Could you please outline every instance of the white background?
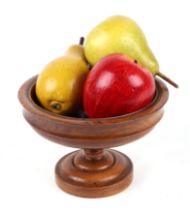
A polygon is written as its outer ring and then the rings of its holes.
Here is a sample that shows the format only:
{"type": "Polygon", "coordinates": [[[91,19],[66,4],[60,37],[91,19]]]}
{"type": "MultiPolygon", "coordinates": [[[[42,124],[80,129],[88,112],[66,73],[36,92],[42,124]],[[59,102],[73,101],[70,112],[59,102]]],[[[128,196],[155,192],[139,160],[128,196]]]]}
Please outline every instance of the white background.
{"type": "Polygon", "coordinates": [[[95,210],[105,208],[110,209],[144,209],[148,210],[173,209],[190,209],[190,128],[189,124],[190,110],[190,73],[190,29],[190,8],[188,0],[161,0],[157,1],[147,0],[98,0],[94,1],[54,0],[0,0],[0,113],[0,209],[4,210],[13,209],[26,210],[35,209],[54,209],[58,210],[79,208],[95,210]],[[96,24],[108,17],[116,14],[121,14],[129,16],[137,21],[145,33],[151,47],[160,63],[161,70],[175,80],[180,86],[179,90],[169,87],[170,97],[165,109],[165,114],[162,120],[151,133],[139,141],[117,148],[129,156],[134,164],[134,180],[128,189],[117,195],[100,199],[88,199],[80,198],[66,194],[57,187],[54,181],[54,167],[59,158],[74,149],[55,144],[44,139],[34,132],[22,117],[22,108],[17,99],[17,92],[21,84],[27,79],[40,72],[49,61],[63,54],[69,45],[76,43],[81,35],[85,36],[96,24]]]}

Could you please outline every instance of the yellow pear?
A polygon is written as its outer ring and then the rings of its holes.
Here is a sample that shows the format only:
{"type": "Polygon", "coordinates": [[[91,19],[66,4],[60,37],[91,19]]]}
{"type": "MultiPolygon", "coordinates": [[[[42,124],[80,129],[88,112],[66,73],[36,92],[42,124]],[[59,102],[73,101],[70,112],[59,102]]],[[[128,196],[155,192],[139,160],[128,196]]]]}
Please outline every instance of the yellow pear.
{"type": "Polygon", "coordinates": [[[40,74],[37,79],[36,86],[36,93],[41,105],[50,111],[60,114],[69,114],[76,111],[82,104],[83,87],[84,83],[89,71],[88,69],[88,65],[85,60],[83,47],[80,45],[73,45],[66,51],[65,55],[61,57],[54,60],[48,64],[40,74]]]}
{"type": "Polygon", "coordinates": [[[153,75],[157,75],[161,77],[171,84],[175,87],[178,87],[178,85],[165,75],[160,72],[158,61],[156,59],[149,46],[145,36],[143,32],[136,22],[128,17],[124,16],[118,16],[113,16],[103,21],[90,31],[86,38],[84,46],[85,50],[85,55],[88,61],[92,66],[96,64],[100,59],[110,54],[115,53],[122,53],[127,55],[131,59],[138,63],[141,67],[148,69],[153,75]]]}

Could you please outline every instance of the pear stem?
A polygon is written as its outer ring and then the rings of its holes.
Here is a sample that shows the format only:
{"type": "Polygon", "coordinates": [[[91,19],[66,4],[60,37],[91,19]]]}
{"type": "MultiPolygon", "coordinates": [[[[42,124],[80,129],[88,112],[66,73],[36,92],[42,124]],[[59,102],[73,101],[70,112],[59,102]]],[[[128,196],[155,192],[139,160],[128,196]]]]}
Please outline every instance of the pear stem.
{"type": "Polygon", "coordinates": [[[83,45],[84,41],[84,37],[80,37],[79,44],[79,45],[83,45]]]}
{"type": "Polygon", "coordinates": [[[160,72],[156,73],[156,75],[160,77],[164,80],[168,82],[170,84],[176,88],[180,87],[177,85],[179,84],[177,84],[168,77],[162,73],[160,72]]]}

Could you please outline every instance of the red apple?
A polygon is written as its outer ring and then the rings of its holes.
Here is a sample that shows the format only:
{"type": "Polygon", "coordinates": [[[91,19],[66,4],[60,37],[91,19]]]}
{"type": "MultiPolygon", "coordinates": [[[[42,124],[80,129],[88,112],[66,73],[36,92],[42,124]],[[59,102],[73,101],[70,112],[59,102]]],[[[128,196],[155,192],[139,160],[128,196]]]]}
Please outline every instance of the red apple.
{"type": "Polygon", "coordinates": [[[153,75],[147,70],[142,68],[135,62],[131,61],[125,55],[121,54],[112,54],[107,56],[102,59],[94,66],[89,74],[85,83],[84,92],[84,109],[88,116],[94,118],[109,117],[121,115],[133,112],[144,107],[150,103],[154,97],[155,93],[155,81],[153,75]]]}

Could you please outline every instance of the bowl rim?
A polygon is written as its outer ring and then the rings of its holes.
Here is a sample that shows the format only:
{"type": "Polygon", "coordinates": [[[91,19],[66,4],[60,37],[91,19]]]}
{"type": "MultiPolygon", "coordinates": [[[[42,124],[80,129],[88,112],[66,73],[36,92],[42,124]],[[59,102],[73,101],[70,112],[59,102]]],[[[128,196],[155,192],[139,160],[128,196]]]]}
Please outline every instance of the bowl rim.
{"type": "Polygon", "coordinates": [[[69,124],[82,125],[90,125],[88,124],[96,125],[98,124],[105,125],[109,124],[126,122],[136,120],[146,115],[152,114],[152,113],[156,112],[162,108],[167,101],[169,96],[169,92],[167,87],[165,83],[158,78],[155,78],[156,86],[156,93],[154,98],[151,103],[139,110],[123,115],[105,118],[80,118],[62,115],[51,112],[36,104],[33,99],[31,95],[32,90],[36,87],[35,86],[38,75],[35,75],[26,81],[20,88],[18,93],[18,97],[20,102],[24,108],[26,110],[36,115],[38,115],[55,121],[69,124]]]}

